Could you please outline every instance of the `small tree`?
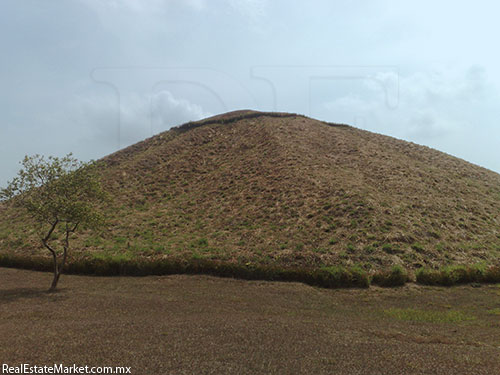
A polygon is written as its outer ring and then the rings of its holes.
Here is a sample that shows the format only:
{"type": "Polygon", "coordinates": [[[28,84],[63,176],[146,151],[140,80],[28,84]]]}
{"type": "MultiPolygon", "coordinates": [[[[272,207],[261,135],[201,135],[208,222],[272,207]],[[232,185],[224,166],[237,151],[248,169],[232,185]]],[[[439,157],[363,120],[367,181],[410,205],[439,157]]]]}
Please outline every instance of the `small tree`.
{"type": "Polygon", "coordinates": [[[49,250],[52,256],[54,277],[49,291],[53,291],[56,287],[64,268],[69,248],[70,238],[80,227],[96,228],[103,220],[97,205],[104,200],[105,194],[101,186],[98,171],[98,164],[94,162],[84,163],[78,161],[69,154],[63,158],[53,157],[45,158],[39,155],[26,156],[21,163],[22,167],[17,176],[10,182],[6,188],[0,191],[0,201],[7,201],[17,207],[23,208],[32,216],[39,227],[42,245],[49,250]],[[57,240],[57,232],[63,233],[62,239],[57,240]],[[60,247],[56,246],[59,241],[60,247]]]}

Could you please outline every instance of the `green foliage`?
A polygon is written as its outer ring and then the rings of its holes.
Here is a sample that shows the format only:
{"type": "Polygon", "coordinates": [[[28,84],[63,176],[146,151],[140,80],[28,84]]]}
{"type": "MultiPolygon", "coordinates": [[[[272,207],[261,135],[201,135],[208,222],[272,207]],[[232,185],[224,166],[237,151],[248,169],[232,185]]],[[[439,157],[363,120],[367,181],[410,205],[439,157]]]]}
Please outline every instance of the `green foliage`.
{"type": "MultiPolygon", "coordinates": [[[[136,256],[132,251],[125,254],[97,254],[89,258],[75,259],[68,264],[67,272],[77,274],[88,274],[112,276],[118,275],[141,276],[145,275],[190,274],[208,274],[217,276],[256,280],[299,281],[307,284],[330,288],[349,287],[370,287],[370,278],[367,272],[359,267],[351,267],[331,266],[318,269],[296,268],[283,268],[276,265],[240,263],[234,263],[203,258],[200,254],[190,259],[167,258],[157,259],[147,259],[136,256]]],[[[51,269],[50,259],[43,257],[23,256],[7,254],[0,254],[0,266],[47,271],[51,269]]],[[[406,271],[398,266],[395,266],[382,277],[373,275],[372,283],[385,286],[395,286],[407,281],[406,271]]],[[[496,275],[500,275],[500,267],[495,266],[483,267],[484,272],[478,282],[491,282],[496,275]]],[[[417,280],[422,284],[422,279],[417,274],[417,280]]],[[[433,285],[446,285],[435,281],[433,285]]]]}
{"type": "MultiPolygon", "coordinates": [[[[135,276],[179,274],[208,274],[216,276],[255,280],[297,281],[312,285],[329,288],[354,287],[368,288],[371,283],[367,273],[359,267],[352,267],[348,268],[332,266],[319,269],[293,268],[285,268],[267,265],[252,264],[248,262],[242,264],[243,260],[238,263],[224,262],[207,259],[198,254],[188,259],[171,258],[165,259],[148,259],[136,257],[132,254],[107,254],[101,253],[86,258],[73,260],[68,264],[67,272],[71,274],[84,274],[108,276],[121,275],[135,276]]],[[[0,265],[6,267],[22,268],[46,271],[51,270],[51,263],[48,258],[0,254],[0,265]]]]}
{"type": "Polygon", "coordinates": [[[417,242],[416,242],[411,245],[411,247],[412,249],[420,253],[424,252],[424,246],[421,244],[417,242]]]}
{"type": "Polygon", "coordinates": [[[339,241],[335,238],[331,238],[328,243],[331,245],[334,245],[339,241]]]}
{"type": "Polygon", "coordinates": [[[405,284],[408,280],[408,276],[406,271],[400,266],[397,265],[392,267],[391,271],[379,272],[375,273],[372,278],[372,283],[381,286],[385,287],[400,286],[405,284]]]}
{"type": "Polygon", "coordinates": [[[114,238],[115,243],[120,244],[126,244],[127,240],[127,238],[123,237],[119,237],[119,236],[114,238]]]}
{"type": "Polygon", "coordinates": [[[498,266],[494,266],[484,267],[482,275],[481,282],[490,283],[500,283],[500,265],[496,265],[498,266]]]}
{"type": "Polygon", "coordinates": [[[295,250],[298,251],[302,251],[304,248],[304,244],[302,243],[297,243],[295,246],[295,250]]]}
{"type": "Polygon", "coordinates": [[[323,286],[330,287],[339,287],[352,286],[363,287],[367,288],[370,284],[370,279],[366,271],[359,267],[354,266],[349,268],[340,267],[336,266],[331,266],[329,267],[324,267],[320,270],[319,275],[322,279],[323,286]]]}
{"type": "Polygon", "coordinates": [[[70,154],[62,158],[50,156],[46,159],[41,155],[26,156],[21,163],[22,167],[15,178],[4,189],[0,190],[0,200],[27,211],[38,225],[40,232],[40,238],[43,244],[52,254],[54,277],[50,290],[54,290],[65,265],[70,237],[79,227],[96,228],[104,221],[97,207],[107,196],[101,187],[98,170],[98,164],[93,162],[87,163],[80,162],[70,154]],[[57,243],[62,244],[62,261],[58,264],[58,252],[57,243]]]}
{"type": "Polygon", "coordinates": [[[372,254],[375,250],[375,248],[371,245],[366,245],[363,249],[366,254],[372,254]]]}
{"type": "Polygon", "coordinates": [[[354,253],[356,250],[356,246],[355,248],[354,244],[350,243],[348,244],[347,244],[346,248],[348,252],[354,253]]]}
{"type": "Polygon", "coordinates": [[[450,286],[458,284],[480,282],[485,283],[495,283],[500,281],[500,266],[491,266],[487,267],[483,265],[476,265],[472,266],[464,265],[460,265],[456,266],[449,266],[437,270],[424,268],[419,269],[416,273],[416,279],[419,284],[434,285],[450,286]]]}
{"type": "Polygon", "coordinates": [[[201,238],[197,241],[197,245],[201,247],[205,247],[208,246],[208,240],[205,238],[201,238]]]}
{"type": "Polygon", "coordinates": [[[444,251],[446,247],[444,243],[440,242],[437,244],[436,245],[436,249],[438,252],[442,252],[444,251]]]}
{"type": "Polygon", "coordinates": [[[62,158],[50,156],[46,159],[41,155],[26,156],[21,163],[22,167],[17,176],[8,184],[7,188],[0,190],[0,201],[7,201],[15,206],[25,209],[39,224],[52,225],[56,222],[63,226],[74,227],[78,225],[95,228],[102,222],[102,217],[97,210],[96,202],[100,202],[105,198],[105,194],[101,186],[98,171],[98,164],[94,162],[85,163],[77,161],[70,154],[62,158]]]}
{"type": "Polygon", "coordinates": [[[382,250],[387,253],[390,254],[394,253],[394,250],[392,245],[390,244],[385,244],[382,246],[382,250]]]}
{"type": "Polygon", "coordinates": [[[97,236],[90,236],[85,240],[83,245],[86,247],[99,247],[103,244],[103,240],[101,237],[97,236]]]}

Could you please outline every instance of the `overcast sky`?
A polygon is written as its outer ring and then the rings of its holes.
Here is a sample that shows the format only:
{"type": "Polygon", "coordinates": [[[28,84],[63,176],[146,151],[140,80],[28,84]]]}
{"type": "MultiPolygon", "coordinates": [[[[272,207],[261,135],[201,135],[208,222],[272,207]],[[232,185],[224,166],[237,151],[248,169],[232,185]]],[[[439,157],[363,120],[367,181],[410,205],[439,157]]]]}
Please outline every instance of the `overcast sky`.
{"type": "Polygon", "coordinates": [[[333,122],[340,122],[434,147],[500,173],[500,96],[500,51],[498,47],[500,3],[493,1],[428,1],[408,2],[381,0],[336,1],[318,0],[1,0],[0,5],[0,187],[16,174],[19,160],[26,154],[63,155],[71,151],[82,160],[96,159],[178,124],[235,109],[249,108],[258,110],[294,112],[333,122]]]}

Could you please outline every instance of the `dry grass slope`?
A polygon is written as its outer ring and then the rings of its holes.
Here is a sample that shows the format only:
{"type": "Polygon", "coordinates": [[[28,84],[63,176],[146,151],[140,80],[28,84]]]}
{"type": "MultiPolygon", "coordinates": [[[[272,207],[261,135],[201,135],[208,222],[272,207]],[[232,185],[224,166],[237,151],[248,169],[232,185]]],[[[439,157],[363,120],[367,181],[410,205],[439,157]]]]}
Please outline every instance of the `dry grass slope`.
{"type": "MultiPolygon", "coordinates": [[[[430,148],[339,124],[330,124],[294,114],[237,111],[174,128],[104,158],[105,166],[102,172],[107,189],[115,199],[105,208],[109,218],[108,225],[98,233],[84,233],[75,239],[72,260],[105,260],[129,262],[139,259],[184,262],[215,262],[251,267],[269,267],[317,269],[334,266],[359,267],[372,272],[400,265],[410,271],[422,267],[434,268],[460,264],[497,264],[500,257],[500,175],[430,148]]],[[[23,214],[3,205],[0,209],[0,255],[14,252],[31,255],[43,254],[31,225],[23,214]]]]}

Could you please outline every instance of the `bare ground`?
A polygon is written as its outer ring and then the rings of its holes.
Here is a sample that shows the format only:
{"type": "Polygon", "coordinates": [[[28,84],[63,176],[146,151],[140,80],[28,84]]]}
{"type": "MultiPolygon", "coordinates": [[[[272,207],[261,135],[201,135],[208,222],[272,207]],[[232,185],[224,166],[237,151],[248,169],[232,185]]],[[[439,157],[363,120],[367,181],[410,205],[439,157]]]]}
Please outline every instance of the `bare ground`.
{"type": "Polygon", "coordinates": [[[0,268],[0,362],[15,365],[26,363],[40,365],[57,363],[96,366],[131,366],[133,374],[465,374],[500,374],[500,289],[497,284],[475,288],[468,286],[449,288],[422,287],[411,284],[398,289],[340,290],[320,289],[297,283],[255,282],[199,276],[177,276],[130,278],[63,276],[59,292],[51,294],[44,292],[50,283],[51,274],[0,268]]]}

